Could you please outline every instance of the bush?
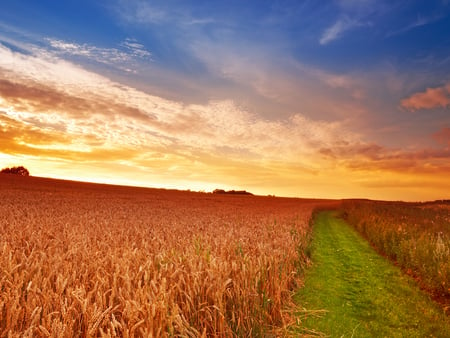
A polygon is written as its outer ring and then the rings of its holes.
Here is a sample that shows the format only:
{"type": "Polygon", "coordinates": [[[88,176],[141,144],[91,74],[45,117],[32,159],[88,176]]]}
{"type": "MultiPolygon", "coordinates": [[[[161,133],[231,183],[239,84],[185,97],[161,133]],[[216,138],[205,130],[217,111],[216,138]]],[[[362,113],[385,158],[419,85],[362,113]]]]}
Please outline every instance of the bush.
{"type": "Polygon", "coordinates": [[[26,168],[22,166],[17,166],[19,167],[6,168],[2,169],[0,173],[5,174],[13,174],[23,176],[29,176],[29,172],[26,168]]]}

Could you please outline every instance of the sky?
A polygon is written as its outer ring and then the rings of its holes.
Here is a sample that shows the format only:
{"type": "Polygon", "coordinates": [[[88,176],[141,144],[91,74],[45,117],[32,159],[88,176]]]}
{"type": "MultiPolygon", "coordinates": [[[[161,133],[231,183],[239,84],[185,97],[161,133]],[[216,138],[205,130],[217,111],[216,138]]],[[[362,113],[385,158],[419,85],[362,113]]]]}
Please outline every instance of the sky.
{"type": "Polygon", "coordinates": [[[246,190],[256,194],[316,198],[360,198],[419,201],[450,198],[450,1],[378,0],[293,1],[109,0],[39,0],[16,0],[3,3],[0,13],[0,167],[24,165],[32,175],[97,182],[212,192],[214,188],[246,190]]]}

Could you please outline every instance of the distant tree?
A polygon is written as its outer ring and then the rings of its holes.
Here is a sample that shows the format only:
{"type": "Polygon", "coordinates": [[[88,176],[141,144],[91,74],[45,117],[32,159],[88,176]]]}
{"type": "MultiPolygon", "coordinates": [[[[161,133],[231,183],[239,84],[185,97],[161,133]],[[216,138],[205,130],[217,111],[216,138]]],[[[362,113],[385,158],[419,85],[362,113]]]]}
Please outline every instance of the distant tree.
{"type": "Polygon", "coordinates": [[[237,190],[232,190],[226,191],[222,189],[216,189],[212,192],[215,194],[225,194],[242,195],[253,195],[253,194],[244,190],[240,190],[236,191],[237,190]]]}
{"type": "Polygon", "coordinates": [[[19,167],[5,168],[0,171],[0,173],[5,174],[13,174],[23,176],[29,176],[29,172],[26,168],[22,166],[17,166],[19,167]]]}

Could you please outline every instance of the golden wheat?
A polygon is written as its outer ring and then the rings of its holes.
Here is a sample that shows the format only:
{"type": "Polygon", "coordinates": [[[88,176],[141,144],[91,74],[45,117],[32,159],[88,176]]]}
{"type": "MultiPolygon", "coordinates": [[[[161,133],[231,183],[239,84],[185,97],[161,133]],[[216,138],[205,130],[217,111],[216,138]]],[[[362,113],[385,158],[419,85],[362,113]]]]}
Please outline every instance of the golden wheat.
{"type": "Polygon", "coordinates": [[[299,248],[305,247],[308,240],[310,215],[314,207],[323,202],[307,200],[249,196],[223,196],[208,194],[75,183],[34,178],[0,177],[0,264],[1,268],[0,291],[0,336],[5,337],[80,337],[249,336],[279,332],[289,321],[288,306],[291,292],[298,282],[298,264],[307,258],[299,248]]]}

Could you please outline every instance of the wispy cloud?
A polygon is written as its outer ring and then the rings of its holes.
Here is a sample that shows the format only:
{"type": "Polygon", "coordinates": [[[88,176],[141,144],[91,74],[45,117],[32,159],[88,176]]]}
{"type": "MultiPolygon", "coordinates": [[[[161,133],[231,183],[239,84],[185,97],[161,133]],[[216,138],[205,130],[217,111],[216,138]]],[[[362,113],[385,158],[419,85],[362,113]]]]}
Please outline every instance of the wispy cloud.
{"type": "MultiPolygon", "coordinates": [[[[283,118],[269,120],[250,112],[231,101],[210,101],[204,104],[184,104],[150,95],[88,71],[68,62],[47,54],[23,55],[0,45],[0,122],[2,155],[39,158],[41,162],[56,163],[69,172],[75,160],[78,166],[91,165],[103,172],[112,167],[131,181],[137,177],[151,177],[168,182],[220,182],[230,186],[242,184],[246,188],[266,186],[275,180],[287,192],[299,185],[313,194],[318,184],[329,185],[329,177],[338,177],[347,184],[350,176],[359,184],[357,180],[369,177],[374,170],[399,175],[406,170],[421,175],[432,175],[443,171],[450,155],[444,151],[427,150],[410,152],[389,149],[363,140],[360,136],[346,129],[344,123],[315,120],[299,113],[283,118]]],[[[324,77],[324,81],[339,88],[351,86],[350,79],[324,77]]],[[[338,184],[342,195],[346,188],[338,184]]]]}
{"type": "Polygon", "coordinates": [[[137,146],[150,145],[158,147],[169,145],[186,147],[206,151],[227,151],[222,147],[225,143],[230,151],[229,155],[233,158],[233,152],[252,154],[255,158],[277,160],[289,160],[304,153],[309,153],[320,144],[330,144],[344,140],[349,141],[353,136],[347,133],[343,134],[339,123],[332,123],[311,120],[300,114],[296,114],[285,120],[271,121],[263,119],[240,108],[231,101],[211,101],[205,105],[184,105],[147,94],[111,81],[103,77],[83,70],[69,63],[54,59],[48,61],[15,53],[4,47],[0,47],[2,79],[0,83],[1,107],[8,118],[24,122],[37,128],[47,125],[46,129],[55,129],[47,122],[56,114],[62,123],[66,123],[64,132],[88,135],[95,135],[103,139],[102,146],[123,145],[133,144],[137,146]]]}
{"type": "Polygon", "coordinates": [[[320,45],[325,45],[339,38],[346,32],[357,27],[365,25],[355,19],[351,19],[347,17],[344,17],[339,19],[331,26],[324,31],[319,41],[320,45]]]}
{"type": "MultiPolygon", "coordinates": [[[[417,188],[426,179],[442,176],[448,168],[447,131],[435,125],[422,133],[428,138],[435,131],[433,149],[427,145],[412,146],[407,150],[389,146],[383,135],[376,135],[384,121],[395,121],[397,130],[405,127],[398,113],[398,101],[407,110],[449,107],[447,86],[432,88],[401,100],[415,74],[399,75],[393,65],[351,72],[324,70],[318,65],[305,64],[292,52],[293,46],[288,40],[279,41],[272,37],[270,50],[266,40],[252,40],[247,30],[259,25],[235,25],[215,12],[216,17],[204,16],[200,13],[145,1],[121,1],[121,19],[140,24],[127,31],[139,31],[138,38],[151,31],[155,44],[155,59],[163,60],[161,49],[169,49],[174,63],[151,62],[153,56],[140,40],[126,39],[109,48],[77,41],[48,38],[32,45],[31,38],[19,48],[13,48],[14,41],[0,48],[0,152],[5,155],[56,163],[68,173],[75,163],[86,169],[90,164],[104,173],[113,168],[121,175],[152,184],[152,178],[168,181],[222,182],[231,186],[242,183],[244,187],[281,186],[292,194],[313,194],[320,185],[327,191],[332,183],[343,197],[353,196],[359,186],[377,184],[380,176],[400,185],[417,188]],[[134,76],[112,73],[110,69],[139,70],[139,76],[134,76]],[[110,78],[85,69],[104,70],[106,64],[110,78]],[[160,95],[164,90],[172,95],[160,95]]],[[[361,27],[369,25],[376,4],[372,1],[348,1],[340,1],[340,10],[324,32],[315,24],[312,44],[317,48],[317,31],[322,32],[319,43],[326,45],[361,27]]],[[[395,136],[394,145],[402,137],[407,141],[408,135],[395,136]]],[[[414,88],[427,88],[416,83],[414,88]]]]}
{"type": "Polygon", "coordinates": [[[357,28],[372,26],[373,24],[369,18],[373,17],[375,14],[383,12],[385,6],[383,2],[370,0],[339,0],[336,4],[337,6],[335,11],[338,15],[338,19],[334,23],[324,30],[319,40],[320,45],[326,45],[331,42],[340,39],[348,32],[357,28]]]}
{"type": "Polygon", "coordinates": [[[152,62],[152,53],[142,44],[137,39],[131,38],[127,38],[116,45],[112,47],[100,47],[89,43],[63,40],[58,38],[41,36],[36,33],[31,33],[0,22],[0,43],[24,54],[43,56],[45,53],[49,57],[57,56],[63,59],[75,60],[79,63],[95,63],[128,72],[135,72],[139,64],[152,62]]]}
{"type": "Polygon", "coordinates": [[[167,11],[162,8],[153,5],[147,1],[137,0],[129,1],[123,0],[119,0],[117,6],[117,10],[125,20],[138,23],[144,23],[148,24],[151,23],[156,24],[168,20],[168,15],[167,11]]]}
{"type": "MultiPolygon", "coordinates": [[[[353,170],[373,171],[380,170],[385,170],[395,172],[407,171],[411,173],[441,172],[450,170],[450,165],[447,164],[450,157],[450,149],[419,149],[415,150],[391,149],[375,144],[361,143],[352,143],[354,144],[337,145],[331,149],[327,148],[321,149],[321,153],[325,156],[334,158],[343,165],[353,170]]],[[[440,136],[446,137],[446,135],[437,134],[440,136]]]]}
{"type": "Polygon", "coordinates": [[[196,16],[182,3],[177,4],[176,6],[163,3],[151,2],[140,0],[118,0],[113,6],[115,11],[123,21],[133,24],[150,25],[163,25],[167,24],[172,28],[176,28],[189,26],[208,25],[217,21],[211,17],[205,16],[196,16]]]}
{"type": "Polygon", "coordinates": [[[127,49],[133,56],[144,59],[148,59],[151,58],[152,53],[148,51],[143,44],[139,43],[136,39],[128,38],[120,44],[127,49]]]}
{"type": "Polygon", "coordinates": [[[127,71],[136,71],[130,67],[136,61],[150,61],[152,54],[141,44],[137,40],[129,38],[120,43],[121,49],[117,48],[103,48],[92,45],[86,43],[80,44],[72,42],[67,42],[59,39],[47,38],[44,40],[48,42],[51,52],[55,55],[67,57],[73,56],[80,57],[103,64],[114,66],[127,71]]]}
{"type": "Polygon", "coordinates": [[[310,65],[303,64],[288,55],[277,53],[267,53],[259,46],[249,46],[228,42],[216,43],[208,39],[203,39],[191,44],[190,49],[192,55],[203,64],[205,68],[211,76],[219,79],[221,86],[228,85],[231,94],[238,103],[242,103],[252,111],[269,119],[289,116],[296,113],[300,113],[312,119],[333,120],[339,119],[346,120],[346,116],[350,110],[354,119],[357,111],[363,110],[362,102],[365,97],[365,81],[357,74],[342,74],[325,71],[310,65]]]}
{"type": "Polygon", "coordinates": [[[408,32],[416,28],[428,25],[438,21],[444,17],[441,15],[425,16],[418,14],[417,19],[412,22],[396,30],[391,31],[387,33],[386,37],[390,37],[400,35],[408,32]]]}

